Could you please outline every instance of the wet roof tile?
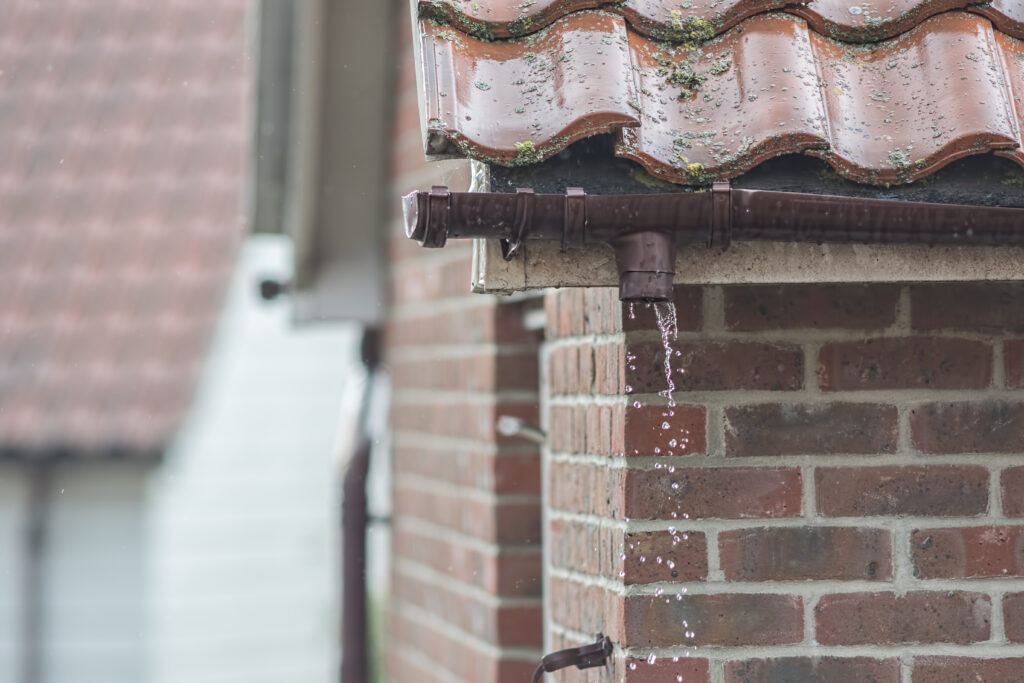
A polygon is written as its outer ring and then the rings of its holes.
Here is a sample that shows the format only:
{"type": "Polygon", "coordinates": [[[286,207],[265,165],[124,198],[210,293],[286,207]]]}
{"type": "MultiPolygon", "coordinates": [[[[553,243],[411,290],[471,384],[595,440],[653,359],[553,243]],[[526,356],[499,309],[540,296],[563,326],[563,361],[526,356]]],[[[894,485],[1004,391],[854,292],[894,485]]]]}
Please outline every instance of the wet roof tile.
{"type": "MultiPolygon", "coordinates": [[[[540,162],[574,140],[601,132],[617,132],[616,154],[640,162],[651,174],[679,183],[698,184],[738,175],[774,155],[801,152],[821,157],[848,179],[877,185],[912,182],[965,155],[996,152],[1022,162],[1024,51],[1021,41],[993,24],[992,11],[1001,13],[1003,24],[1012,23],[1004,7],[993,2],[986,15],[948,9],[949,3],[890,0],[892,10],[909,30],[877,43],[840,41],[814,27],[842,7],[848,16],[863,17],[831,0],[816,0],[812,14],[807,7],[749,16],[715,37],[695,45],[669,44],[636,30],[627,9],[664,9],[662,2],[629,0],[615,11],[588,10],[565,13],[523,38],[485,41],[427,19],[421,19],[429,123],[428,152],[460,154],[504,165],[540,162]]],[[[495,21],[507,21],[510,8],[543,14],[566,9],[566,3],[491,3],[495,21]]],[[[739,2],[725,9],[742,15],[739,2]]]]}
{"type": "Polygon", "coordinates": [[[245,138],[244,4],[175,0],[148,6],[129,0],[101,3],[56,0],[49,2],[4,2],[0,8],[0,274],[0,453],[58,451],[77,455],[108,452],[151,456],[164,447],[183,418],[240,235],[241,167],[245,138]]]}
{"type": "Polygon", "coordinates": [[[909,30],[928,18],[947,11],[959,9],[981,13],[994,22],[1001,31],[1024,38],[1024,5],[1017,0],[996,0],[980,3],[975,0],[875,0],[859,2],[852,0],[692,0],[682,3],[677,0],[495,0],[486,3],[475,0],[417,0],[421,16],[437,19],[475,37],[488,40],[519,37],[536,32],[569,14],[587,9],[602,9],[619,14],[637,31],[654,38],[684,42],[708,30],[716,34],[721,33],[753,15],[778,10],[792,13],[805,19],[817,31],[832,38],[856,42],[876,41],[894,36],[909,30]]]}

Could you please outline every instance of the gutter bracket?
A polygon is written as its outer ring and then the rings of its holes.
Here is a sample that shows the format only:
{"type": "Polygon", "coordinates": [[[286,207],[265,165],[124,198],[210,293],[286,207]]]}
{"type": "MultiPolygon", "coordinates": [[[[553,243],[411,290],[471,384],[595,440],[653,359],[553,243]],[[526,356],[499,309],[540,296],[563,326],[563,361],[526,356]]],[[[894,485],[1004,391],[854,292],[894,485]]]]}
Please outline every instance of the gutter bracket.
{"type": "Polygon", "coordinates": [[[515,215],[512,228],[513,237],[500,240],[502,257],[507,261],[512,260],[526,236],[528,228],[532,223],[534,200],[534,190],[527,188],[517,188],[516,193],[515,215]]]}
{"type": "Polygon", "coordinates": [[[732,229],[731,190],[729,181],[718,181],[713,183],[711,191],[712,203],[711,219],[707,243],[708,247],[720,247],[723,251],[730,246],[732,229]]]}
{"type": "Polygon", "coordinates": [[[586,192],[580,187],[567,187],[566,189],[562,244],[561,250],[564,252],[570,249],[581,249],[585,246],[586,230],[586,192]]]}

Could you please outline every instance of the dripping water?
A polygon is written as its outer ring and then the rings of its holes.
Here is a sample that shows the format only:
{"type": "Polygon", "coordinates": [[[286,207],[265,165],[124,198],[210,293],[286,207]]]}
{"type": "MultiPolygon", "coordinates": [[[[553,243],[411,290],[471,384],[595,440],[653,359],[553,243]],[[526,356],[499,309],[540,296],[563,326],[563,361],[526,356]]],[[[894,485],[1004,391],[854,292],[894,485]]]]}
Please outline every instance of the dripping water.
{"type": "Polygon", "coordinates": [[[664,354],[664,369],[666,381],[666,389],[658,394],[667,398],[669,407],[675,407],[673,395],[675,387],[672,377],[671,360],[673,352],[671,342],[678,338],[678,324],[676,310],[673,302],[655,302],[654,309],[663,346],[664,354]]]}

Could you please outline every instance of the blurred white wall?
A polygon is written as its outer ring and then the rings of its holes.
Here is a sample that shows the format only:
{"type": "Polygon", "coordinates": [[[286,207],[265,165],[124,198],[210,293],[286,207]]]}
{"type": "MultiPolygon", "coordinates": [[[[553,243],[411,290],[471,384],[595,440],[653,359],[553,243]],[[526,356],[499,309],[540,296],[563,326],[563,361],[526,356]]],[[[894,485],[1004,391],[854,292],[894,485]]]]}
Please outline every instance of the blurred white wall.
{"type": "Polygon", "coordinates": [[[191,413],[184,430],[150,483],[152,500],[148,554],[152,572],[152,682],[157,683],[334,683],[337,679],[339,628],[339,590],[340,472],[352,435],[341,432],[359,398],[358,328],[335,323],[295,327],[289,322],[290,306],[287,297],[271,303],[259,301],[255,286],[261,276],[287,277],[291,257],[287,238],[265,235],[247,238],[191,413]]]}

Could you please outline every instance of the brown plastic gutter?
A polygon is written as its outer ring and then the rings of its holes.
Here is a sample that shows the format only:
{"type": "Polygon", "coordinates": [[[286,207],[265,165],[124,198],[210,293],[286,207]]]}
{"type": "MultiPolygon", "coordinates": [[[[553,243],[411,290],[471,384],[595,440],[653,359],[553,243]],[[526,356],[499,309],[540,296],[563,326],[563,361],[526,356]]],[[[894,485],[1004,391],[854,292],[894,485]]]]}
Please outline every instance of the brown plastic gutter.
{"type": "Polygon", "coordinates": [[[523,189],[514,194],[482,193],[450,193],[445,186],[408,194],[403,200],[407,236],[427,247],[443,247],[448,238],[502,238],[506,253],[512,255],[521,242],[530,239],[559,240],[564,251],[595,243],[607,243],[615,250],[621,278],[620,295],[621,300],[668,300],[671,296],[676,245],[695,243],[726,249],[732,241],[758,240],[829,243],[964,245],[1024,245],[1024,209],[905,201],[731,188],[727,182],[715,183],[709,192],[647,195],[586,195],[580,188],[568,188],[565,195],[539,194],[523,189]]]}

